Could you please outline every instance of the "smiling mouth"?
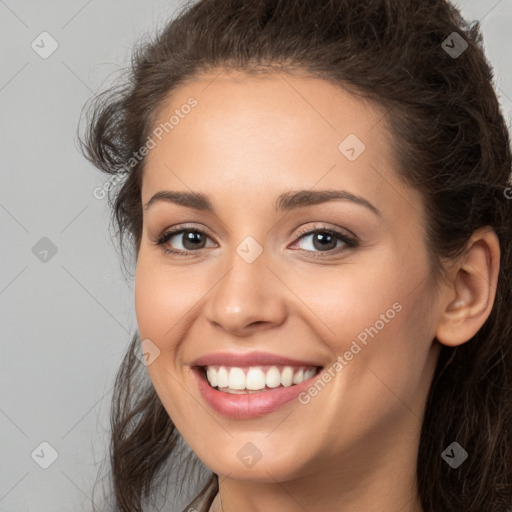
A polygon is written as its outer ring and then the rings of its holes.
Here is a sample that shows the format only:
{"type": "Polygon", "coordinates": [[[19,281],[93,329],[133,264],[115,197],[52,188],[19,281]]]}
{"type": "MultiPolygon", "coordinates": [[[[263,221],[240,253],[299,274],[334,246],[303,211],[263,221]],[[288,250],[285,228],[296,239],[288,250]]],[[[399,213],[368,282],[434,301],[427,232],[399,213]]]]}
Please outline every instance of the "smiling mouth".
{"type": "Polygon", "coordinates": [[[238,367],[234,366],[209,365],[198,367],[202,376],[212,388],[222,392],[234,394],[250,394],[270,391],[274,389],[286,387],[292,387],[316,376],[324,368],[320,366],[288,366],[266,365],[238,367]]]}

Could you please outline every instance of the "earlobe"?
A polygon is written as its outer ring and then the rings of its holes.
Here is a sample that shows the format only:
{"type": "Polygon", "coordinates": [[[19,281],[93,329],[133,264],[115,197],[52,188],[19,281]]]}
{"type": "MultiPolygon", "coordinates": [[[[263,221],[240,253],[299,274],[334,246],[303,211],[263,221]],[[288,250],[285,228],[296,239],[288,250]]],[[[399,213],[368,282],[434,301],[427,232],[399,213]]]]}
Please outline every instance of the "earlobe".
{"type": "Polygon", "coordinates": [[[456,346],[464,343],[471,339],[484,324],[491,312],[495,298],[500,262],[500,250],[498,237],[492,228],[486,227],[476,231],[468,242],[466,251],[458,265],[452,269],[453,277],[445,295],[444,302],[440,303],[441,314],[436,331],[436,337],[439,342],[448,346],[456,346]]]}

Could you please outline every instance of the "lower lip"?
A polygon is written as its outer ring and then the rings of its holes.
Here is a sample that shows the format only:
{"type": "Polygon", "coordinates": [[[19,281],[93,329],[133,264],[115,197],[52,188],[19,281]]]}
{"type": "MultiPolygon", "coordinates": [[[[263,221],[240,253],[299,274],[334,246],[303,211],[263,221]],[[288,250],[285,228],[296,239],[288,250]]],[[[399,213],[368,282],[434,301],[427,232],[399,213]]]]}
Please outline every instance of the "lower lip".
{"type": "Polygon", "coordinates": [[[225,416],[237,419],[249,419],[269,414],[285,404],[295,399],[311,385],[313,381],[317,379],[320,372],[299,384],[286,387],[280,387],[258,393],[244,394],[235,394],[219,391],[211,387],[207,381],[202,369],[195,367],[193,373],[197,379],[200,392],[206,402],[217,412],[225,416]]]}

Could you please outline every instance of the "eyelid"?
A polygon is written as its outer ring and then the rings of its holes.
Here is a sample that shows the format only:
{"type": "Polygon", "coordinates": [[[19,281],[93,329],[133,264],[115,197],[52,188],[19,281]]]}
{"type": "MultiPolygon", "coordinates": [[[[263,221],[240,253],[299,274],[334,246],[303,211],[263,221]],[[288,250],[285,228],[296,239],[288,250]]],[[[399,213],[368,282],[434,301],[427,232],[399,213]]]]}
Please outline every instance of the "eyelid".
{"type": "Polygon", "coordinates": [[[345,228],[335,227],[331,227],[326,223],[318,222],[319,225],[315,225],[312,227],[301,228],[296,235],[296,240],[300,237],[305,234],[311,234],[316,231],[322,231],[331,232],[349,238],[357,239],[358,237],[351,231],[345,228]]]}
{"type": "Polygon", "coordinates": [[[160,233],[155,236],[157,240],[162,238],[169,234],[173,234],[178,233],[182,231],[194,231],[203,232],[211,238],[214,238],[210,234],[209,230],[203,225],[199,224],[189,224],[185,223],[183,224],[179,224],[163,229],[160,233]]]}

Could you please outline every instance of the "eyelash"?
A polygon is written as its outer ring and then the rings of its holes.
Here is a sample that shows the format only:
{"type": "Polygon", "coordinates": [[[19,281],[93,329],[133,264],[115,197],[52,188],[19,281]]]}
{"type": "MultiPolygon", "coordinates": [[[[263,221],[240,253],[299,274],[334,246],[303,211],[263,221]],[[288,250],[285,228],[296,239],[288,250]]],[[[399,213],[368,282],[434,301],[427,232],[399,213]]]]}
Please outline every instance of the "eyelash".
{"type": "MultiPolygon", "coordinates": [[[[323,258],[331,256],[349,248],[354,248],[358,246],[358,242],[355,237],[351,237],[345,234],[324,226],[318,227],[316,225],[314,230],[306,229],[299,231],[298,235],[295,241],[296,242],[307,236],[320,233],[332,235],[345,244],[346,248],[331,249],[327,251],[315,251],[301,250],[311,254],[312,258],[323,258]]],[[[163,232],[153,244],[161,246],[163,253],[179,255],[186,257],[200,251],[201,249],[196,251],[171,249],[163,245],[173,237],[181,233],[191,232],[203,234],[210,238],[206,232],[198,228],[180,225],[163,232]]]]}

